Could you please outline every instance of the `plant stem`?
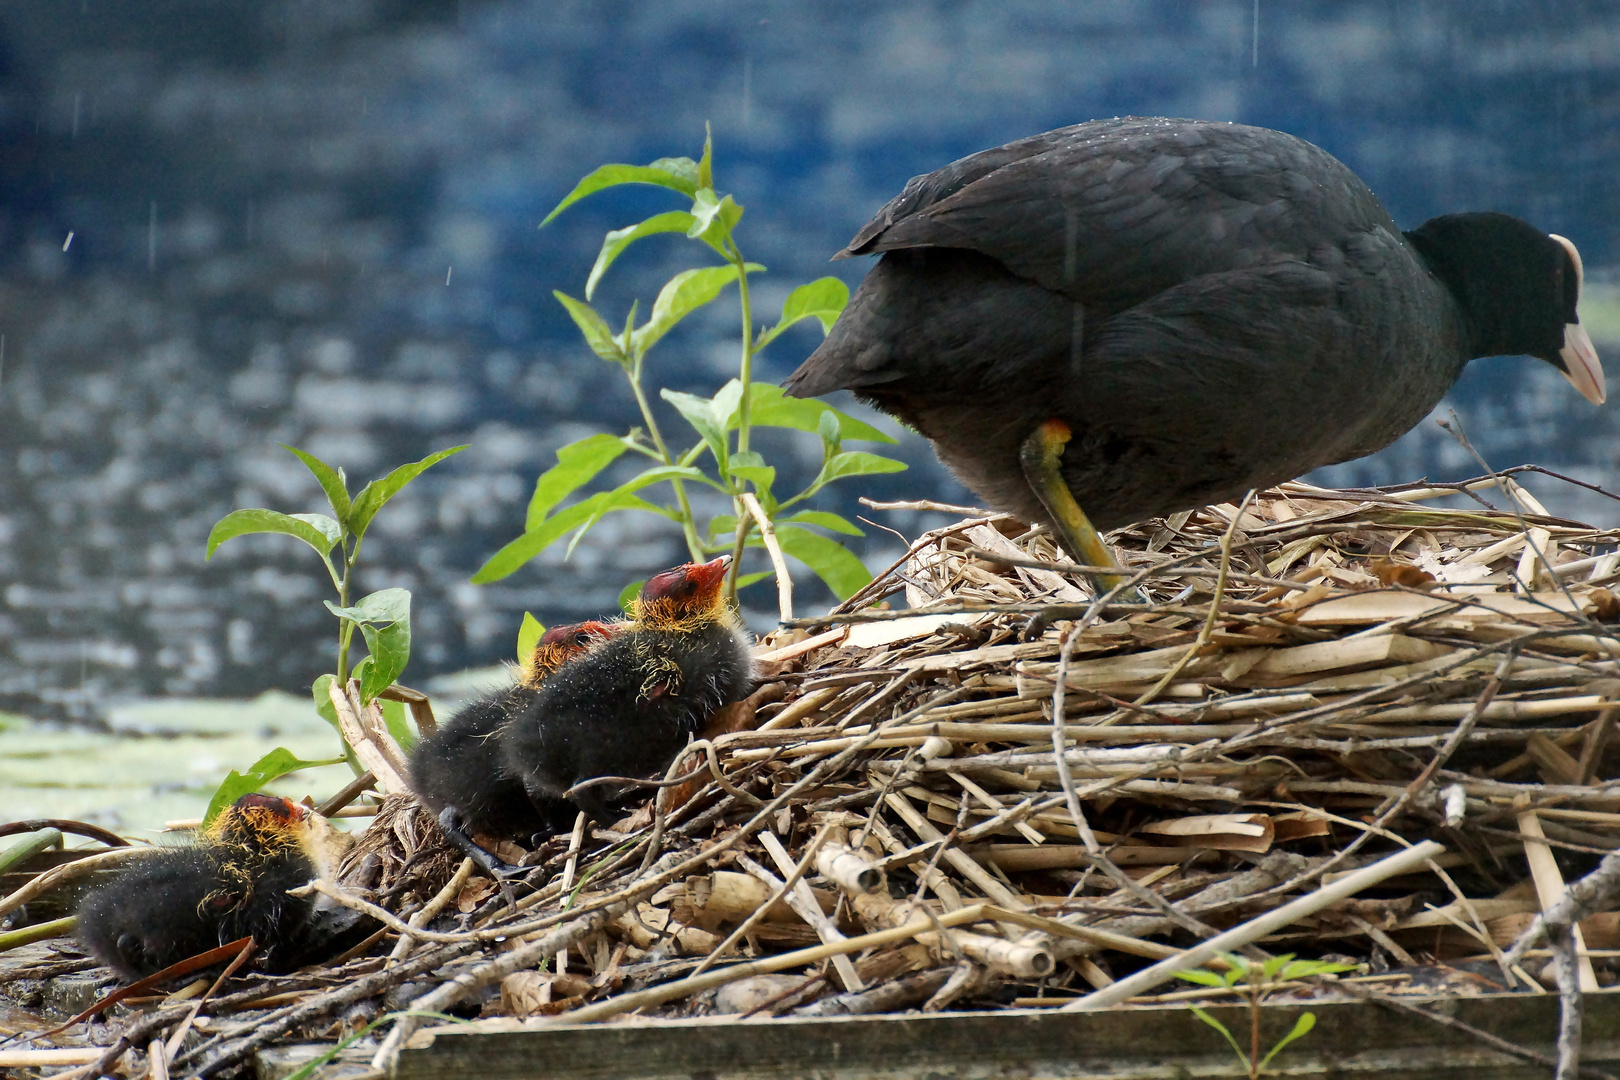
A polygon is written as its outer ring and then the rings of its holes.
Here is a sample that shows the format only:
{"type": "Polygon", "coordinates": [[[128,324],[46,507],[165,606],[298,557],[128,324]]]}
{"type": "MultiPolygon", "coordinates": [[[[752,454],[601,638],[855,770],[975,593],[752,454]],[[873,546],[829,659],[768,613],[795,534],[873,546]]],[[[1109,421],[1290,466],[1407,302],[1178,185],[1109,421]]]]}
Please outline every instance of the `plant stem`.
{"type": "MultiPolygon", "coordinates": [[[[348,679],[348,656],[354,625],[353,621],[343,617],[340,622],[336,677],[339,687],[346,686],[348,679]]],[[[349,607],[349,589],[354,560],[358,547],[358,542],[354,551],[345,551],[343,575],[338,585],[339,598],[338,607],[343,608],[349,607]]]]}
{"type": "Polygon", "coordinates": [[[735,241],[731,240],[728,244],[731,260],[737,269],[742,327],[742,343],[739,378],[742,390],[739,406],[738,453],[746,452],[749,448],[751,423],[750,418],[750,399],[752,360],[754,353],[751,317],[751,300],[746,270],[746,263],[735,241]]]}
{"type": "MultiPolygon", "coordinates": [[[[1249,988],[1251,1027],[1251,1047],[1249,1063],[1251,1080],[1259,1080],[1260,1044],[1260,1025],[1259,990],[1251,981],[1249,988]]],[[[1252,967],[1249,974],[1253,974],[1252,967]]]]}
{"type": "Polygon", "coordinates": [[[734,513],[737,523],[732,553],[732,563],[728,579],[727,596],[734,604],[737,599],[737,568],[741,561],[747,537],[752,527],[752,521],[739,497],[734,499],[734,513]]]}
{"type": "MultiPolygon", "coordinates": [[[[653,441],[665,465],[677,464],[671,456],[665,443],[641,384],[641,364],[639,358],[625,370],[633,393],[647,426],[649,436],[653,441]]],[[[694,517],[682,481],[672,478],[671,483],[679,508],[683,533],[693,562],[701,562],[704,553],[696,530],[694,517]]]]}
{"type": "MultiPolygon", "coordinates": [[[[728,237],[730,258],[737,271],[741,317],[742,343],[739,376],[741,391],[738,413],[737,453],[749,451],[751,429],[750,408],[752,361],[754,353],[752,331],[751,302],[745,261],[735,240],[728,237]]],[[[737,598],[737,585],[745,542],[749,529],[747,510],[738,498],[734,498],[734,513],[737,523],[733,553],[727,584],[727,595],[734,604],[737,598]]],[[[738,480],[734,487],[739,492],[745,488],[745,482],[738,480]]],[[[724,478],[731,487],[733,481],[728,477],[724,478]]]]}

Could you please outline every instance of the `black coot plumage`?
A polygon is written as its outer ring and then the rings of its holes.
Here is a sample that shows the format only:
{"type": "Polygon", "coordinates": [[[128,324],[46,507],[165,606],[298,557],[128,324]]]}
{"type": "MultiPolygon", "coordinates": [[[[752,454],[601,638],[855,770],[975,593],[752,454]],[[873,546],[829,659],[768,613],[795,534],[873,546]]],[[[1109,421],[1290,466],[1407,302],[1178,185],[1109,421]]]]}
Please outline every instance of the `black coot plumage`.
{"type": "MultiPolygon", "coordinates": [[[[662,772],[689,738],[701,730],[713,712],[746,696],[752,688],[754,667],[748,644],[722,588],[730,557],[723,556],[708,563],[684,565],[650,577],[632,605],[632,618],[618,626],[618,633],[555,673],[545,684],[529,709],[515,719],[501,743],[508,771],[519,776],[535,799],[560,798],[580,781],[603,776],[643,777],[662,772]]],[[[570,797],[594,820],[607,823],[612,817],[601,787],[589,787],[570,797]]]]}
{"type": "Polygon", "coordinates": [[[1556,366],[1593,403],[1604,400],[1603,370],[1576,313],[1583,269],[1574,244],[1505,214],[1448,214],[1403,234],[1368,187],[1325,150],[1282,132],[1236,124],[1126,117],[1078,124],[975,154],[912,181],[836,257],[882,253],[822,345],[783,385],[801,398],[847,388],[919,430],[964,483],[995,508],[1057,527],[1071,555],[1096,561],[1060,505],[1077,501],[1101,529],[1222,500],[1382,448],[1421,421],[1474,357],[1524,353],[1556,366]]]}
{"type": "Polygon", "coordinates": [[[223,811],[196,844],[154,851],[84,898],[78,910],[77,937],[95,957],[132,981],[244,936],[256,939],[255,967],[274,972],[290,970],[331,939],[314,898],[289,897],[286,890],[300,886],[335,865],[333,835],[325,820],[284,798],[250,793],[223,811]]]}
{"type": "Polygon", "coordinates": [[[523,842],[538,834],[551,835],[568,827],[578,810],[560,798],[532,799],[520,779],[505,768],[501,742],[506,726],[532,705],[542,685],[557,669],[616,632],[615,626],[595,621],[553,627],[542,636],[514,685],[470,703],[413,748],[410,764],[412,788],[426,808],[437,815],[443,833],[488,872],[501,876],[523,872],[477,844],[470,833],[523,842]]]}

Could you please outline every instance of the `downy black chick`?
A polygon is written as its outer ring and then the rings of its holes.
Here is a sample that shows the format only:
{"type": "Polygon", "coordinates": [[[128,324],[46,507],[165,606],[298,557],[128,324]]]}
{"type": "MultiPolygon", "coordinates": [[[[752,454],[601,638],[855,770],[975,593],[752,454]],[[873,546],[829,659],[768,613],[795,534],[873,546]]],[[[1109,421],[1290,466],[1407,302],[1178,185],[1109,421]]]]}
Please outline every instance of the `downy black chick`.
{"type": "Polygon", "coordinates": [[[156,851],[131,865],[83,900],[78,911],[77,938],[95,957],[132,981],[247,935],[255,939],[254,967],[273,972],[291,971],[323,943],[315,898],[288,897],[287,890],[303,885],[335,864],[335,833],[323,818],[285,798],[249,793],[224,810],[194,844],[156,851]]]}
{"type": "Polygon", "coordinates": [[[533,703],[544,681],[560,668],[615,632],[615,626],[590,621],[551,628],[541,638],[523,669],[517,684],[470,703],[413,749],[410,763],[412,788],[425,807],[437,815],[444,835],[491,875],[506,876],[523,872],[476,843],[471,834],[522,841],[563,831],[571,825],[577,810],[561,798],[531,798],[522,781],[505,767],[500,745],[504,728],[533,703]]]}
{"type": "MultiPolygon", "coordinates": [[[[530,706],[508,727],[501,744],[508,773],[519,776],[532,797],[557,799],[581,781],[602,776],[646,777],[663,772],[679,750],[716,710],[746,696],[753,686],[754,666],[747,641],[721,589],[731,557],[723,556],[708,563],[682,565],[649,578],[632,606],[632,619],[618,626],[618,633],[552,675],[530,706]]],[[[601,788],[592,786],[570,798],[594,820],[605,823],[613,818],[601,788]]]]}

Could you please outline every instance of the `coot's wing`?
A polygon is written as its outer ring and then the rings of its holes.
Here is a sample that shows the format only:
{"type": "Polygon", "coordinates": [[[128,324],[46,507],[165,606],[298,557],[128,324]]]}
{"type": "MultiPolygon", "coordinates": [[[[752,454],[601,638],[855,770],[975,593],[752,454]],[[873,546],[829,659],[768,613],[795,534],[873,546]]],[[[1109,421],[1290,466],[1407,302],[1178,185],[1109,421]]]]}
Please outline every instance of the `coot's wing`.
{"type": "Polygon", "coordinates": [[[1360,180],[1332,156],[1305,141],[1269,129],[1195,121],[1130,118],[1080,124],[963,159],[913,182],[860,232],[847,252],[861,254],[925,247],[966,248],[992,257],[1014,274],[1086,304],[1091,315],[1117,312],[1190,278],[1288,260],[1310,260],[1319,249],[1337,247],[1368,229],[1396,230],[1386,211],[1360,180]]]}
{"type": "Polygon", "coordinates": [[[892,249],[891,245],[879,238],[897,222],[926,211],[964,188],[1011,164],[1044,154],[1062,145],[1080,130],[1119,121],[1095,121],[1091,123],[1060,128],[970,155],[927,174],[913,177],[901,192],[882,207],[834,259],[892,249]]]}

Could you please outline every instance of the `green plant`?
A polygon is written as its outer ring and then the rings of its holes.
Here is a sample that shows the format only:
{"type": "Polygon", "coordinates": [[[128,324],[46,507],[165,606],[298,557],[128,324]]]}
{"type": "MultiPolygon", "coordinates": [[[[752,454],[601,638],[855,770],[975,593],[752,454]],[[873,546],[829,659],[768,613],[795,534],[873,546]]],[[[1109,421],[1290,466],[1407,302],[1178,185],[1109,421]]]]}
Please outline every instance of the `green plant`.
{"type": "Polygon", "coordinates": [[[1228,1028],[1202,1008],[1193,1005],[1192,1011],[1199,1019],[1219,1032],[1226,1040],[1252,1080],[1258,1080],[1262,1072],[1282,1049],[1310,1032],[1315,1027],[1316,1015],[1308,1011],[1300,1015],[1291,1030],[1274,1044],[1262,1057],[1260,1053],[1260,1004],[1267,992],[1279,983],[1301,978],[1357,970],[1356,966],[1323,961],[1300,961],[1287,954],[1255,963],[1237,954],[1225,953],[1220,956],[1229,965],[1223,973],[1200,969],[1176,972],[1180,979],[1219,989],[1235,989],[1240,981],[1250,1009],[1250,1047],[1246,1053],[1228,1028]]]}
{"type": "MultiPolygon", "coordinates": [[[[307,466],[327,497],[331,514],[286,514],[266,509],[239,509],[216,522],[207,540],[206,559],[226,540],[252,533],[276,533],[298,538],[318,553],[336,591],[337,603],[323,602],[338,620],[335,674],[321,675],[312,688],[316,709],[343,737],[327,690],[334,679],[342,686],[351,678],[359,679],[362,704],[369,703],[397,680],[410,656],[410,592],[400,588],[381,589],[351,603],[351,584],[366,532],[379,510],[426,469],[465,448],[461,446],[439,451],[417,462],[398,467],[351,496],[344,471],[292,446],[283,446],[307,466]],[[350,651],[357,628],[365,641],[368,655],[350,669],[350,651]]],[[[286,773],[309,767],[347,761],[357,775],[363,771],[345,740],[344,756],[326,761],[303,761],[282,747],[266,755],[245,773],[232,771],[211,799],[205,819],[210,822],[220,809],[286,773]]],[[[406,748],[414,741],[402,706],[392,700],[380,703],[391,735],[406,748]]]]}
{"type": "Polygon", "coordinates": [[[813,318],[826,334],[848,300],[848,287],[830,276],[793,288],[775,325],[755,331],[748,276],[765,268],[745,260],[735,236],[744,208],[712,186],[712,139],[706,138],[700,160],[664,157],[645,166],[606,164],[584,177],[544,220],[542,227],[580,199],[623,184],[651,184],[690,198],[690,209],[668,211],[607,234],[585,284],[583,300],[554,292],[595,354],[622,369],[645,425],[624,435],[596,434],[559,448],[556,465],[539,477],[528,509],[524,533],[493,555],[471,580],[482,583],[505,577],[570,532],[569,552],[605,514],[632,509],[657,514],[679,525],[693,561],[727,550],[734,554],[730,591],[768,574],[738,575],[744,548],[760,544],[740,496],[753,491],[773,526],[782,550],[810,568],[843,598],[871,579],[858,558],[824,532],[860,536],[862,531],[836,513],[806,509],[787,513],[836,479],[903,470],[905,464],[870,452],[843,450],[845,439],[895,443],[892,437],[823,403],[786,398],[777,386],[753,382],[754,357],[791,327],[813,318]],[[687,316],[715,300],[735,283],[742,325],[738,374],[708,399],[664,388],[659,393],[695,433],[697,439],[685,449],[673,446],[661,430],[644,382],[647,352],[687,316]],[[645,322],[637,324],[637,304],[632,304],[619,334],[589,303],[606,270],[637,240],[661,233],[681,233],[718,254],[723,263],[683,270],[663,285],[645,322]],[[752,433],[763,426],[817,433],[822,442],[822,463],[816,478],[800,492],[780,502],[772,491],[777,472],[752,445],[752,433]],[[563,503],[627,451],[651,459],[648,468],[611,490],[599,491],[564,507],[563,503]],[[689,498],[688,485],[703,485],[731,498],[734,513],[715,516],[700,528],[689,498]],[[672,501],[654,504],[645,497],[648,488],[667,483],[672,501]]]}

